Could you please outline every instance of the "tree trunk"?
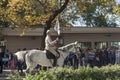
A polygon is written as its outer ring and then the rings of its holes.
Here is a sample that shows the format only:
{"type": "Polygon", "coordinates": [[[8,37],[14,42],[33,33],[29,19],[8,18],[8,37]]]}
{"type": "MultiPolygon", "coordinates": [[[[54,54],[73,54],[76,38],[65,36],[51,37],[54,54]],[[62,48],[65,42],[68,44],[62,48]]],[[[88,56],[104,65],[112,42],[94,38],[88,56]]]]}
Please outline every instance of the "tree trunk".
{"type": "Polygon", "coordinates": [[[41,45],[40,49],[43,50],[44,50],[45,46],[45,40],[47,29],[48,31],[51,27],[51,23],[47,23],[46,21],[46,25],[45,25],[42,37],[41,45]]]}
{"type": "Polygon", "coordinates": [[[47,30],[51,28],[51,24],[54,19],[65,9],[69,1],[70,0],[65,0],[64,4],[61,6],[61,8],[53,12],[53,13],[46,22],[43,33],[42,38],[40,49],[43,50],[44,50],[45,46],[45,39],[47,30]]]}

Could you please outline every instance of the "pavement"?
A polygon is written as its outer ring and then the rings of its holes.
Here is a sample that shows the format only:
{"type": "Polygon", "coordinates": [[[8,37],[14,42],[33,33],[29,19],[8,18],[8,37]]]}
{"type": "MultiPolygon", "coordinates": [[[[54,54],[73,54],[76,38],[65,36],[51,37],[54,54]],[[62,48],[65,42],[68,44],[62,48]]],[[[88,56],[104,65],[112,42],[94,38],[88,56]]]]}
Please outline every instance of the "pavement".
{"type": "MultiPolygon", "coordinates": [[[[11,79],[10,79],[10,75],[14,74],[18,71],[16,69],[13,74],[10,69],[4,69],[2,73],[0,73],[0,80],[13,80],[11,79]]],[[[25,76],[25,74],[23,73],[19,73],[20,76],[24,78],[25,76]]],[[[23,71],[24,71],[24,70],[23,69],[23,71]]]]}
{"type": "MultiPolygon", "coordinates": [[[[2,73],[0,73],[0,80],[13,80],[11,79],[10,78],[10,77],[12,74],[15,74],[19,71],[15,70],[14,73],[12,73],[10,69],[4,69],[2,73]]],[[[23,73],[19,73],[19,74],[24,80],[25,76],[25,70],[23,70],[23,73]]],[[[15,78],[14,80],[16,80],[15,78]]],[[[34,74],[34,73],[33,72],[33,74],[34,74]]]]}
{"type": "Polygon", "coordinates": [[[0,73],[0,80],[11,80],[9,76],[10,76],[11,72],[11,70],[7,69],[5,69],[5,71],[4,69],[2,73],[0,73]]]}

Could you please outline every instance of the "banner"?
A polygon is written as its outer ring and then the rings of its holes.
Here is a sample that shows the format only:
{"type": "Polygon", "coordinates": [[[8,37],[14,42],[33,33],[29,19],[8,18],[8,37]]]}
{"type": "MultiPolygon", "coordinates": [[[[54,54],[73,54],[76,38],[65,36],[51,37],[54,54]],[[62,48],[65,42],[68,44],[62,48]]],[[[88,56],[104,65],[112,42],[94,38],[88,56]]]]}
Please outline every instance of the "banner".
{"type": "Polygon", "coordinates": [[[60,26],[58,18],[57,17],[56,23],[54,27],[54,30],[58,33],[56,34],[60,35],[60,26]]]}

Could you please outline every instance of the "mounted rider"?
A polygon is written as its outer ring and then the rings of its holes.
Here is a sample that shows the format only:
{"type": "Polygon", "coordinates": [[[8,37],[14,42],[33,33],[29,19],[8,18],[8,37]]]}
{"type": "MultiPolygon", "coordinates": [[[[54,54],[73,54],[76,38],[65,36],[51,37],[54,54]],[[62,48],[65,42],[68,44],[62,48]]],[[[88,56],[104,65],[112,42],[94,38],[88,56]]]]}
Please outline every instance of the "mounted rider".
{"type": "Polygon", "coordinates": [[[49,30],[48,29],[46,33],[45,44],[45,51],[46,49],[48,53],[49,50],[55,57],[53,64],[53,66],[56,66],[57,62],[57,57],[58,59],[59,55],[56,49],[57,49],[56,43],[57,44],[59,40],[58,36],[54,41],[52,41],[51,36],[51,31],[49,30]]]}

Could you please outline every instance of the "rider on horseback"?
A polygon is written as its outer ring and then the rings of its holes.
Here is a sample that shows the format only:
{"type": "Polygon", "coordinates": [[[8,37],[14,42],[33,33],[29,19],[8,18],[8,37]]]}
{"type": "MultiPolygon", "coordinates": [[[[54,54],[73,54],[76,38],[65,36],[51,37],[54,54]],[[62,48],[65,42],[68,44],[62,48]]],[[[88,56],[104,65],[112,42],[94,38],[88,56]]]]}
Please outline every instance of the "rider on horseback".
{"type": "Polygon", "coordinates": [[[57,59],[59,56],[58,52],[55,50],[57,49],[56,45],[58,42],[59,38],[56,38],[56,40],[52,41],[51,36],[51,31],[49,30],[47,30],[46,35],[47,33],[45,40],[45,50],[50,51],[55,57],[53,64],[53,66],[56,66],[57,60],[57,59]]]}

